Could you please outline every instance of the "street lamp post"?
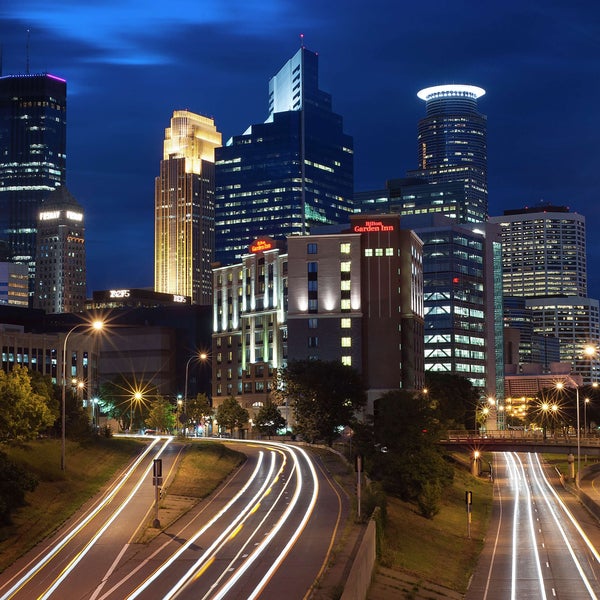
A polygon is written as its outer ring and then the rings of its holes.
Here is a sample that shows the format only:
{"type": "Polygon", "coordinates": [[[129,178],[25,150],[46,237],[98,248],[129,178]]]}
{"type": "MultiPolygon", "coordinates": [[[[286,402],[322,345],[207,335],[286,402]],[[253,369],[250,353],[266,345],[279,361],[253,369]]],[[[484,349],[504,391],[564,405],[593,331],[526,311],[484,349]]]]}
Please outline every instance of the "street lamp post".
{"type": "MultiPolygon", "coordinates": [[[[207,352],[200,352],[191,356],[186,363],[185,376],[184,394],[183,401],[183,412],[184,418],[187,418],[187,398],[188,390],[189,368],[191,362],[195,359],[199,360],[203,362],[208,358],[207,352]]],[[[183,435],[185,436],[187,432],[187,424],[182,423],[183,429],[183,435]]]]}
{"type": "MultiPolygon", "coordinates": [[[[580,469],[581,448],[580,439],[580,413],[579,386],[570,376],[569,378],[571,381],[575,388],[576,394],[576,424],[577,432],[576,430],[577,450],[577,470],[575,478],[576,486],[579,487],[580,469]]],[[[559,381],[556,385],[557,389],[564,389],[564,383],[559,381]]]]}
{"type": "MultiPolygon", "coordinates": [[[[89,323],[80,323],[71,328],[66,334],[63,345],[62,364],[62,383],[61,398],[62,402],[61,425],[61,470],[65,472],[66,466],[66,374],[67,352],[67,342],[70,335],[79,328],[84,327],[89,327],[89,323]]],[[[92,324],[93,329],[97,331],[101,330],[104,325],[102,321],[94,321],[92,324]]]]}

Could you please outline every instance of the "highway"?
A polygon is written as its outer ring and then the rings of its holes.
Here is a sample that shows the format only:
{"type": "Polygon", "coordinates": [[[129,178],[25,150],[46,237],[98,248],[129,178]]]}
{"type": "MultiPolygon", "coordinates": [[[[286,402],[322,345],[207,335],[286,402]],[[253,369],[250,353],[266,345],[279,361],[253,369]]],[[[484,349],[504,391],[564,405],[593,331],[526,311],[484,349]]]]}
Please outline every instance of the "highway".
{"type": "Polygon", "coordinates": [[[537,453],[494,453],[494,511],[484,550],[465,600],[497,600],[548,599],[561,598],[571,600],[600,598],[600,556],[597,549],[600,539],[598,523],[589,516],[574,498],[558,493],[550,482],[537,453]]]}
{"type": "Polygon", "coordinates": [[[348,512],[348,501],[315,461],[302,448],[275,442],[228,442],[236,449],[245,453],[248,459],[213,495],[184,514],[147,544],[136,543],[140,532],[153,518],[154,489],[151,483],[153,458],[161,457],[164,477],[172,476],[183,448],[171,438],[154,438],[140,457],[126,469],[94,503],[47,541],[0,575],[0,600],[65,598],[94,600],[178,598],[211,599],[285,598],[291,600],[309,597],[312,585],[323,571],[330,557],[334,541],[348,512]]]}

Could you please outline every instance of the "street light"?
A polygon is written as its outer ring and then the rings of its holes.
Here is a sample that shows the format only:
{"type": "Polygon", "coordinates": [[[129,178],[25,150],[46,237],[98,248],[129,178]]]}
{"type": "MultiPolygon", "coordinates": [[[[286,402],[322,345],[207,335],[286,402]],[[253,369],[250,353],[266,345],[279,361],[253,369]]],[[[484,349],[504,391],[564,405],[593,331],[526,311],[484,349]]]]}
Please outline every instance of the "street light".
{"type": "Polygon", "coordinates": [[[143,398],[142,392],[138,390],[139,391],[135,391],[131,397],[130,420],[131,418],[130,427],[130,434],[134,433],[133,432],[134,412],[134,401],[139,404],[143,398]]]}
{"type": "MultiPolygon", "coordinates": [[[[80,323],[71,328],[66,334],[63,345],[62,364],[62,406],[61,425],[62,429],[61,436],[61,469],[63,472],[66,468],[66,374],[67,352],[67,342],[70,335],[79,328],[84,327],[90,327],[90,323],[80,323]]],[[[100,331],[104,325],[103,321],[97,320],[92,323],[91,326],[94,331],[100,331]]]]}
{"type": "MultiPolygon", "coordinates": [[[[208,357],[207,353],[202,351],[195,354],[191,356],[188,360],[186,364],[185,375],[185,381],[183,403],[184,406],[183,411],[184,418],[187,418],[187,396],[188,390],[189,368],[190,363],[195,359],[205,363],[208,357]]],[[[182,423],[183,429],[183,434],[185,437],[187,430],[187,425],[182,423]]]]}

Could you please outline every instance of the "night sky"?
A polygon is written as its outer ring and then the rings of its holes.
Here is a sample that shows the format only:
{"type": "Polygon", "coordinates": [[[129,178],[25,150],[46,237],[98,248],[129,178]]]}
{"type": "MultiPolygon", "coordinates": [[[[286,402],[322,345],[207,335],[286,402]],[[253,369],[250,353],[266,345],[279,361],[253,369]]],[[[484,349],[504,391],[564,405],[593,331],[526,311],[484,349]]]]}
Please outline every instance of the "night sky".
{"type": "Polygon", "coordinates": [[[600,217],[600,5],[596,1],[514,0],[499,2],[431,0],[427,2],[324,0],[142,0],[4,0],[0,7],[0,39],[3,49],[3,75],[26,72],[29,29],[29,72],[49,72],[68,80],[68,187],[85,210],[88,263],[88,294],[97,289],[153,286],[153,238],[154,178],[158,173],[164,133],[174,109],[186,109],[214,118],[224,141],[267,117],[268,81],[298,49],[302,32],[306,48],[319,53],[320,89],[332,94],[334,111],[344,116],[344,131],[355,138],[355,190],[382,189],[386,179],[400,177],[417,166],[416,122],[425,115],[425,104],[415,96],[421,88],[450,82],[481,86],[488,92],[479,101],[480,111],[488,116],[488,166],[490,215],[544,201],[567,206],[587,217],[589,296],[600,298],[600,217]]]}

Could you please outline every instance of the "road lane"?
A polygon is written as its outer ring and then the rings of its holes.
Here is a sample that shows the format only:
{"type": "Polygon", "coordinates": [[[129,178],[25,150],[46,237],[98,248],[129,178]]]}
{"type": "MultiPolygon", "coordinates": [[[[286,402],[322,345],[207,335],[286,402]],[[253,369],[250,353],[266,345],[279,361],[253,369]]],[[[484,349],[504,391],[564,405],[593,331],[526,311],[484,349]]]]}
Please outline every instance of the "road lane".
{"type": "MultiPolygon", "coordinates": [[[[579,525],[577,512],[563,500],[550,483],[537,454],[498,453],[494,455],[495,489],[495,505],[491,531],[465,600],[485,600],[567,598],[571,600],[600,598],[600,559],[590,535],[579,525]]],[[[596,524],[594,534],[599,532],[596,524]]],[[[590,524],[586,518],[586,528],[590,524]]]]}

